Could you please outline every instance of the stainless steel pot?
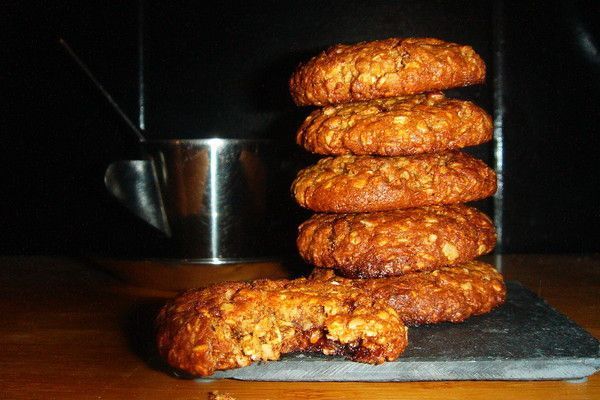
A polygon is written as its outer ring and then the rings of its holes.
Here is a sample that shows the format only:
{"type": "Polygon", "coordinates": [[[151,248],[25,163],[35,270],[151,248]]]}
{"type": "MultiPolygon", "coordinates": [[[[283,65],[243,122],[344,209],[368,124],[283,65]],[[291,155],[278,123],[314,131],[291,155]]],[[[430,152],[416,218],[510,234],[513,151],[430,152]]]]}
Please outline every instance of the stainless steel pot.
{"type": "Polygon", "coordinates": [[[198,263],[221,264],[257,261],[273,258],[273,241],[277,239],[269,224],[274,216],[270,215],[267,198],[270,183],[277,171],[268,163],[274,159],[270,141],[249,139],[213,139],[186,140],[149,140],[141,143],[147,159],[139,160],[117,161],[109,166],[105,174],[105,185],[110,192],[136,215],[164,233],[175,249],[172,258],[191,259],[198,263]]]}

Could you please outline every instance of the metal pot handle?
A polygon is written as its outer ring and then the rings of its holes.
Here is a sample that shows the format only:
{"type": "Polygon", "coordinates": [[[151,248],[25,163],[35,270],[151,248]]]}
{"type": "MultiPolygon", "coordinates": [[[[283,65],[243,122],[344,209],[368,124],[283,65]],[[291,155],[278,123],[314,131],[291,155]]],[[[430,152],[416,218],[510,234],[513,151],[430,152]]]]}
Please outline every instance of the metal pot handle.
{"type": "Polygon", "coordinates": [[[115,162],[109,165],[105,172],[104,181],[107,190],[121,203],[137,216],[149,224],[158,229],[170,237],[171,231],[168,223],[155,176],[154,170],[151,162],[143,160],[126,160],[115,162]]]}

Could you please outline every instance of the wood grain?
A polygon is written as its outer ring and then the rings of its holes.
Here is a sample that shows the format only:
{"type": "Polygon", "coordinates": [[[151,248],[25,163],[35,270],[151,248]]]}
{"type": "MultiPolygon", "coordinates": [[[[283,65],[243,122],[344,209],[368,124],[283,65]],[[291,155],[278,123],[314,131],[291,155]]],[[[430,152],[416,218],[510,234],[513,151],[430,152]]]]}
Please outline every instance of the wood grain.
{"type": "MultiPolygon", "coordinates": [[[[534,382],[446,382],[382,383],[291,383],[223,381],[201,382],[175,378],[165,372],[164,365],[156,355],[152,339],[152,319],[158,308],[173,293],[129,286],[81,261],[71,259],[39,257],[0,258],[0,371],[0,398],[13,399],[206,399],[209,392],[228,393],[239,399],[403,399],[487,399],[491,398],[578,399],[600,398],[600,375],[596,374],[583,384],[557,381],[534,382]]],[[[600,256],[534,255],[520,255],[489,259],[500,263],[508,279],[519,280],[596,336],[600,338],[600,256]]]]}

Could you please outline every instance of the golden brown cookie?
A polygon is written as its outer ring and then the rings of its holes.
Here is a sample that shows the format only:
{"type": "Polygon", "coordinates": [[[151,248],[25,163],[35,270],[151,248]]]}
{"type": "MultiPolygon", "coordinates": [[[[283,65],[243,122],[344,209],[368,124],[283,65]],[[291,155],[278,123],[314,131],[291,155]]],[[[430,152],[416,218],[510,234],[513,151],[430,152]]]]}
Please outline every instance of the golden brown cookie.
{"type": "Polygon", "coordinates": [[[349,45],[339,44],[330,48],[298,67],[290,79],[289,85],[292,97],[297,105],[315,105],[319,106],[414,94],[470,85],[483,82],[485,78],[485,63],[471,47],[429,38],[390,38],[390,39],[365,42],[349,45]]]}
{"type": "Polygon", "coordinates": [[[395,310],[382,301],[373,299],[363,290],[350,284],[340,285],[334,281],[310,280],[302,278],[294,280],[263,280],[247,283],[231,282],[186,292],[164,306],[157,317],[157,341],[159,352],[171,366],[195,375],[211,375],[214,371],[246,366],[255,361],[278,360],[281,354],[300,351],[319,352],[330,355],[344,355],[355,361],[377,364],[397,358],[407,345],[407,330],[395,310]]]}
{"type": "Polygon", "coordinates": [[[492,139],[492,122],[490,116],[483,110],[471,102],[446,98],[441,92],[432,94],[390,98],[331,106],[313,111],[306,119],[297,133],[296,141],[308,151],[319,154],[332,155],[354,154],[359,155],[376,155],[393,156],[446,151],[484,143],[492,139]]]}
{"type": "MultiPolygon", "coordinates": [[[[396,310],[406,325],[413,325],[446,322],[460,322],[472,316],[487,313],[504,302],[506,298],[506,289],[503,278],[492,265],[477,261],[471,261],[454,267],[446,267],[431,271],[425,271],[393,277],[373,279],[354,279],[350,280],[353,286],[363,289],[376,299],[384,301],[396,310]]],[[[349,279],[336,276],[332,270],[316,268],[313,272],[312,279],[336,282],[340,285],[347,285],[349,279]]]]}
{"type": "Polygon", "coordinates": [[[487,216],[476,209],[462,205],[433,206],[375,213],[343,214],[316,214],[300,226],[297,244],[301,256],[309,263],[319,267],[333,268],[346,277],[366,278],[393,276],[421,270],[432,270],[443,266],[460,264],[490,252],[495,246],[496,238],[494,226],[487,216]]]}
{"type": "Polygon", "coordinates": [[[412,156],[384,157],[347,155],[322,159],[316,164],[300,171],[292,185],[292,191],[298,203],[302,206],[318,212],[350,213],[384,211],[440,204],[455,204],[484,198],[493,194],[496,189],[496,174],[485,163],[467,154],[456,151],[444,153],[422,154],[412,156]]]}

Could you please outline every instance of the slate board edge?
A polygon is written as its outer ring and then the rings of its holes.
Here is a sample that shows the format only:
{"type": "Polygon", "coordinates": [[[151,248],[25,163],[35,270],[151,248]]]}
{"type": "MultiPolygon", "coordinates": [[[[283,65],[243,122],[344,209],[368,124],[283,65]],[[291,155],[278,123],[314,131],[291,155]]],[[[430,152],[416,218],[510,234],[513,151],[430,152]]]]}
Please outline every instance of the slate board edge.
{"type": "Polygon", "coordinates": [[[600,370],[600,357],[592,358],[567,358],[512,360],[492,360],[414,361],[392,362],[376,366],[365,364],[351,363],[341,360],[310,360],[310,369],[306,369],[306,361],[287,360],[283,362],[262,363],[240,369],[218,372],[207,379],[197,379],[201,381],[219,379],[232,379],[250,381],[355,381],[381,382],[463,380],[575,380],[590,376],[600,370]]]}

